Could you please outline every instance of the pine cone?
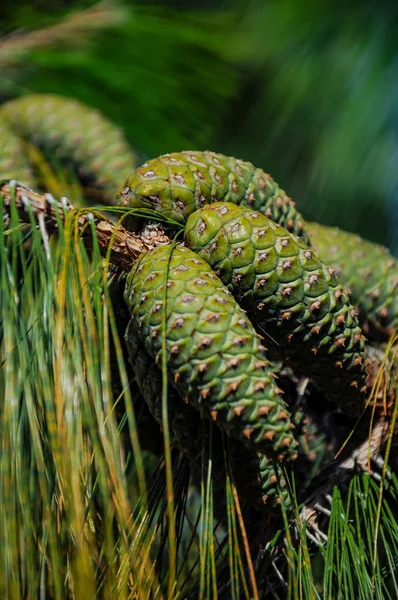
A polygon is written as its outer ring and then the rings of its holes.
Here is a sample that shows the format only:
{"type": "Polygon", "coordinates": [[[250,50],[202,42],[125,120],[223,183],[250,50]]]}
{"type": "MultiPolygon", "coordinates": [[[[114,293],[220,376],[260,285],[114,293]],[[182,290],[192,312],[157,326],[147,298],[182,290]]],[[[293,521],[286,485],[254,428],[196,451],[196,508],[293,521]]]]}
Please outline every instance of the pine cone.
{"type": "Polygon", "coordinates": [[[0,161],[0,180],[5,179],[13,179],[24,182],[26,185],[35,186],[36,182],[28,160],[25,154],[24,142],[13,131],[7,124],[4,118],[0,118],[0,138],[1,142],[0,161]]]}
{"type": "Polygon", "coordinates": [[[199,210],[190,216],[187,222],[185,233],[186,244],[202,258],[208,262],[222,281],[232,292],[241,306],[247,311],[255,327],[280,347],[286,358],[292,360],[301,371],[313,379],[347,413],[358,414],[363,410],[366,390],[365,380],[364,341],[354,308],[336,276],[334,269],[325,266],[312,249],[285,229],[258,212],[228,203],[216,203],[199,210]]]}
{"type": "Polygon", "coordinates": [[[88,186],[100,189],[104,198],[112,202],[122,179],[135,167],[135,160],[132,151],[124,137],[122,131],[96,110],[81,103],[77,100],[50,94],[34,94],[9,101],[0,107],[0,116],[15,135],[39,148],[54,166],[58,162],[64,166],[73,169],[78,179],[88,186]]]}
{"type": "Polygon", "coordinates": [[[398,326],[398,262],[383,246],[364,240],[360,236],[343,231],[337,228],[323,226],[316,223],[309,223],[308,228],[312,242],[317,251],[326,262],[336,268],[339,277],[343,284],[350,289],[352,302],[358,305],[360,319],[364,326],[371,326],[366,331],[367,335],[371,333],[372,328],[385,333],[388,337],[398,326]]]}
{"type": "Polygon", "coordinates": [[[247,162],[208,151],[202,152],[184,152],[167,154],[151,160],[147,162],[130,175],[118,194],[119,203],[134,208],[150,208],[180,223],[185,223],[188,216],[193,212],[206,204],[222,200],[236,204],[243,204],[261,212],[308,242],[308,237],[305,231],[302,218],[295,208],[295,204],[269,175],[247,162]]]}
{"type": "MultiPolygon", "coordinates": [[[[200,413],[182,401],[179,395],[170,383],[168,387],[168,395],[167,399],[169,426],[172,446],[178,449],[189,461],[192,468],[200,469],[202,464],[203,448],[209,445],[209,440],[202,433],[212,427],[212,452],[215,492],[220,499],[224,496],[225,502],[225,485],[226,477],[223,442],[220,429],[209,422],[205,428],[200,413]]],[[[264,507],[268,510],[279,505],[282,500],[286,508],[290,505],[290,498],[280,466],[267,457],[247,448],[238,440],[231,438],[229,443],[231,464],[235,483],[241,500],[251,505],[264,507]]],[[[135,379],[141,392],[157,422],[162,426],[162,373],[148,353],[139,338],[132,320],[126,329],[126,341],[129,351],[130,361],[134,368],[135,379]]]]}
{"type": "Polygon", "coordinates": [[[168,370],[181,396],[199,410],[205,408],[221,427],[246,443],[250,442],[258,451],[271,452],[280,459],[291,458],[295,453],[296,443],[292,434],[289,415],[274,383],[271,369],[260,340],[245,314],[206,263],[186,248],[160,247],[143,255],[128,276],[125,298],[132,314],[133,325],[150,356],[160,365],[162,350],[162,323],[164,302],[167,294],[165,333],[168,370]]]}

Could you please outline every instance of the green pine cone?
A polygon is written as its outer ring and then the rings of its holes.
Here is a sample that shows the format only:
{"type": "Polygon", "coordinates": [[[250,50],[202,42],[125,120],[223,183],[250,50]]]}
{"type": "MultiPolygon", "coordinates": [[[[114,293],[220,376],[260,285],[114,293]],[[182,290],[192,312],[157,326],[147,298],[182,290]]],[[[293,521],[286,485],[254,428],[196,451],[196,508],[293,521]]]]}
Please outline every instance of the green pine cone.
{"type": "Polygon", "coordinates": [[[302,488],[306,488],[316,476],[323,465],[333,460],[335,452],[340,448],[333,448],[333,445],[326,434],[317,421],[300,408],[294,413],[293,420],[297,428],[298,450],[299,457],[295,464],[295,476],[300,482],[302,488]]]}
{"type": "Polygon", "coordinates": [[[162,345],[162,321],[165,290],[167,294],[166,336],[167,366],[176,388],[184,399],[197,409],[206,409],[222,428],[244,442],[252,444],[258,451],[271,452],[280,459],[291,458],[295,453],[296,444],[291,430],[292,426],[284,404],[279,396],[264,349],[248,318],[206,263],[186,248],[159,247],[142,255],[128,276],[125,295],[125,299],[131,311],[133,324],[150,355],[160,364],[162,345]],[[169,263],[169,274],[166,270],[169,263]]]}
{"type": "MultiPolygon", "coordinates": [[[[278,506],[282,500],[286,508],[289,506],[290,498],[280,466],[263,455],[245,447],[240,441],[232,438],[230,442],[230,456],[234,478],[239,495],[243,501],[256,506],[263,505],[268,509],[278,506]]],[[[210,442],[203,437],[203,421],[198,411],[183,402],[175,389],[169,383],[167,403],[171,444],[181,452],[189,461],[192,467],[201,469],[203,449],[210,442]]],[[[135,380],[155,419],[162,426],[162,373],[147,352],[139,338],[131,320],[126,331],[125,339],[129,352],[130,362],[134,369],[135,380]]],[[[223,444],[220,430],[213,426],[212,443],[213,472],[217,474],[214,482],[217,487],[216,492],[225,494],[225,466],[223,444]]]]}
{"type": "MultiPolygon", "coordinates": [[[[125,331],[130,319],[129,311],[123,299],[123,293],[125,286],[125,274],[111,266],[109,270],[107,282],[110,298],[116,321],[118,337],[122,345],[123,358],[133,403],[140,449],[160,457],[163,453],[163,436],[158,424],[152,415],[147,404],[134,381],[134,373],[130,364],[126,345],[123,341],[125,331]]],[[[124,443],[127,449],[132,450],[130,437],[126,415],[126,406],[124,400],[124,388],[118,364],[118,358],[111,330],[109,338],[110,343],[109,354],[115,412],[118,423],[126,423],[120,433],[124,436],[124,443]]]]}
{"type": "Polygon", "coordinates": [[[0,107],[0,116],[16,135],[38,147],[54,166],[57,161],[64,166],[73,168],[78,178],[85,186],[101,189],[101,199],[105,195],[106,199],[112,201],[121,181],[135,166],[134,155],[121,130],[109,121],[95,109],[86,106],[75,99],[49,94],[34,94],[9,101],[0,107]]]}
{"type": "Polygon", "coordinates": [[[5,179],[14,179],[22,182],[30,187],[34,187],[36,183],[27,158],[26,157],[23,141],[12,131],[3,118],[0,118],[0,142],[1,146],[0,155],[0,180],[5,179]]]}
{"type": "Polygon", "coordinates": [[[243,204],[261,212],[308,242],[308,238],[303,226],[303,220],[295,208],[295,204],[268,174],[248,162],[208,151],[202,152],[184,151],[163,155],[147,162],[130,175],[118,195],[118,200],[123,205],[139,208],[150,208],[180,223],[185,223],[188,216],[193,212],[206,204],[221,200],[238,204],[243,204]]]}
{"type": "MultiPolygon", "coordinates": [[[[137,333],[132,320],[130,320],[125,333],[125,339],[128,350],[130,364],[133,368],[134,378],[153,416],[161,427],[162,425],[162,375],[160,370],[146,350],[137,333]]],[[[176,390],[169,384],[167,404],[172,445],[176,447],[188,458],[191,463],[200,464],[202,449],[202,431],[200,414],[193,407],[184,404],[176,390]]]]}
{"type": "Polygon", "coordinates": [[[355,312],[333,269],[325,266],[311,249],[285,229],[258,212],[228,203],[217,203],[200,209],[188,218],[185,233],[185,240],[188,247],[209,263],[226,286],[232,291],[240,305],[247,311],[256,328],[269,337],[281,348],[286,357],[294,361],[300,371],[312,378],[323,390],[349,414],[358,414],[364,408],[365,377],[364,342],[355,312]]]}
{"type": "Polygon", "coordinates": [[[352,301],[358,306],[360,319],[365,326],[369,325],[389,335],[398,327],[398,262],[383,246],[364,240],[360,236],[343,231],[337,228],[323,226],[316,223],[309,223],[308,227],[312,242],[322,259],[336,268],[340,279],[344,285],[350,289],[352,301]]]}
{"type": "Polygon", "coordinates": [[[286,509],[291,509],[291,496],[281,466],[275,461],[271,460],[265,456],[258,453],[257,460],[253,459],[251,462],[243,457],[240,463],[241,472],[236,458],[233,462],[234,468],[235,479],[238,483],[244,477],[247,479],[250,472],[249,469],[253,470],[256,466],[257,473],[251,485],[249,496],[256,494],[257,490],[261,490],[261,497],[257,499],[257,506],[261,502],[268,508],[283,504],[286,509]]]}

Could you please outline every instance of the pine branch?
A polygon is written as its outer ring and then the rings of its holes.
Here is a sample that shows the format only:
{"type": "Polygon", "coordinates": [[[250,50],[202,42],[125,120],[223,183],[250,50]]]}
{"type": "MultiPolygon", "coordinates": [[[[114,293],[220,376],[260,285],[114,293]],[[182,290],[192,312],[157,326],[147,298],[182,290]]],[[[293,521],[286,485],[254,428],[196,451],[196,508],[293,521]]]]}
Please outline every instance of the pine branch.
{"type": "Polygon", "coordinates": [[[170,243],[170,239],[159,229],[144,230],[138,234],[128,232],[124,227],[116,225],[98,213],[94,214],[90,209],[75,210],[67,198],[63,198],[61,202],[57,202],[50,194],[40,194],[30,189],[19,182],[7,181],[0,186],[0,192],[5,212],[8,217],[13,203],[22,222],[31,224],[32,215],[37,222],[43,221],[48,233],[53,233],[57,231],[59,218],[63,223],[68,213],[74,212],[76,217],[76,223],[86,247],[91,249],[93,239],[91,221],[94,225],[97,241],[102,256],[106,257],[109,253],[110,263],[126,271],[131,269],[132,265],[141,254],[158,246],[170,243]]]}
{"type": "Polygon", "coordinates": [[[300,515],[312,535],[312,539],[322,545],[326,539],[325,532],[331,507],[333,490],[334,486],[348,489],[350,481],[355,473],[360,471],[374,475],[372,468],[372,463],[383,465],[382,453],[390,430],[391,418],[381,416],[376,422],[371,425],[367,422],[363,422],[359,432],[354,433],[355,439],[350,444],[342,456],[336,459],[324,469],[311,485],[311,491],[304,500],[300,515]]]}
{"type": "Polygon", "coordinates": [[[125,15],[125,11],[116,4],[105,2],[100,2],[92,7],[68,15],[58,23],[33,31],[21,33],[13,33],[0,42],[0,63],[3,67],[13,65],[21,61],[27,53],[39,48],[46,47],[56,44],[63,43],[73,44],[80,43],[87,35],[100,29],[121,23],[125,15]]]}

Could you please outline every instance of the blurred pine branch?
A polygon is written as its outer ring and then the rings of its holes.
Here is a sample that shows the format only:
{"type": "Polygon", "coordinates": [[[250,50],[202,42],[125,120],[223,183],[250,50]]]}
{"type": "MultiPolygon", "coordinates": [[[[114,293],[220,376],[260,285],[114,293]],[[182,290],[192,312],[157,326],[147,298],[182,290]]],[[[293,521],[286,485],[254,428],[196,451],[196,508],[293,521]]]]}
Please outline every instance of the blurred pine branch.
{"type": "Polygon", "coordinates": [[[229,100],[236,92],[238,81],[237,72],[229,62],[226,50],[229,36],[233,27],[233,14],[224,12],[187,12],[147,6],[124,6],[126,14],[121,23],[111,26],[91,37],[89,48],[79,49],[71,47],[60,52],[58,48],[45,48],[30,52],[28,62],[20,64],[1,81],[0,90],[4,99],[33,92],[50,92],[79,99],[90,106],[96,107],[111,120],[123,128],[128,139],[144,159],[163,152],[188,148],[210,147],[220,123],[229,110],[229,100]]]}
{"type": "Polygon", "coordinates": [[[28,53],[40,48],[50,47],[56,45],[59,52],[59,43],[63,47],[81,46],[89,35],[101,29],[121,23],[126,16],[125,10],[113,1],[105,0],[89,8],[71,13],[55,24],[30,31],[16,31],[0,38],[0,67],[4,69],[17,64],[26,59],[28,53]]]}

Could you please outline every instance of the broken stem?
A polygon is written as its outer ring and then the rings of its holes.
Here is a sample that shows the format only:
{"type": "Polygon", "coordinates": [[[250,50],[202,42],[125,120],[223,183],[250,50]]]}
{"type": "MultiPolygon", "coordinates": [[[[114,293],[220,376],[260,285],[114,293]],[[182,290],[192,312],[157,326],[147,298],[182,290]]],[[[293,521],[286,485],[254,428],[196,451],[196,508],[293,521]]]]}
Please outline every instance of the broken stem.
{"type": "Polygon", "coordinates": [[[109,257],[109,262],[125,271],[129,271],[136,260],[141,254],[158,246],[170,243],[170,239],[160,229],[145,230],[137,234],[129,232],[125,228],[106,219],[103,215],[95,214],[89,209],[75,210],[67,198],[63,198],[61,202],[56,201],[50,194],[40,194],[30,189],[18,182],[7,181],[0,184],[0,195],[6,215],[10,215],[10,207],[14,205],[22,222],[31,224],[32,215],[38,221],[44,222],[46,228],[49,233],[56,232],[59,220],[64,221],[68,213],[72,211],[76,214],[77,224],[83,241],[88,248],[92,248],[92,228],[89,224],[90,220],[94,223],[98,245],[102,256],[109,257]]]}

